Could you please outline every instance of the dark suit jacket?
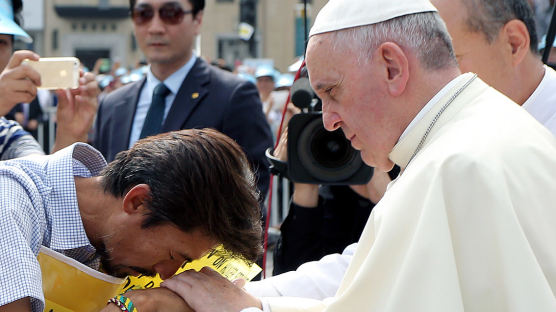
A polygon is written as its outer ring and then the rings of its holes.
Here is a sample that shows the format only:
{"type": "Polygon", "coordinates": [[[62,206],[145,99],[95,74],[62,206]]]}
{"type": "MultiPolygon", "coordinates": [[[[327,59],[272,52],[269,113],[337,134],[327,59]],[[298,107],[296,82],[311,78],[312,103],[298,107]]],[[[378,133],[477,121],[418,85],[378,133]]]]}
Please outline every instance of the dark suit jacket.
{"type": "MultiPolygon", "coordinates": [[[[230,73],[221,70],[208,64],[199,57],[182,83],[162,127],[162,132],[184,129],[197,128],[213,128],[231,137],[243,148],[257,173],[257,184],[263,199],[268,189],[269,181],[268,163],[264,154],[266,149],[272,146],[272,135],[262,110],[262,105],[257,90],[252,83],[245,81],[230,73]]],[[[95,126],[94,145],[105,157],[108,161],[112,161],[118,152],[127,150],[133,121],[140,91],[146,81],[144,79],[118,89],[107,95],[101,100],[95,126]]]]}

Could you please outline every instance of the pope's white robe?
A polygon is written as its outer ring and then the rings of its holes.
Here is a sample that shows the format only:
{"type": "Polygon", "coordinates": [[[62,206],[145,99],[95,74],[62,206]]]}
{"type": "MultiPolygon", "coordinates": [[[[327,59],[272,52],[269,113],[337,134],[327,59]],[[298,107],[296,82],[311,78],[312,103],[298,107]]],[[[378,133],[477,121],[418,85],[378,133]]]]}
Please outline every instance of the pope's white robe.
{"type": "Polygon", "coordinates": [[[419,152],[409,161],[430,124],[441,108],[473,75],[465,74],[407,133],[395,146],[389,157],[403,169],[401,176],[391,183],[384,197],[372,212],[351,263],[335,297],[322,301],[287,297],[265,298],[272,311],[439,311],[443,312],[468,311],[556,311],[556,141],[553,135],[520,107],[477,78],[447,107],[431,130],[419,152]]]}

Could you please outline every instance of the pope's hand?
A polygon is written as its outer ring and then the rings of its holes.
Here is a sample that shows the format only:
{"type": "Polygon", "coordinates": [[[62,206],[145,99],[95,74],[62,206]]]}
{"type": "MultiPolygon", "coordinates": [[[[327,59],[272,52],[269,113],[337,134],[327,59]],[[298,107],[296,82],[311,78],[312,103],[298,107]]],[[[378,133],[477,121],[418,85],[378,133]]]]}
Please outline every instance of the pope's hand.
{"type": "Polygon", "coordinates": [[[262,310],[262,305],[260,301],[222,276],[217,272],[207,267],[205,267],[198,272],[194,270],[185,271],[163,282],[160,286],[167,287],[182,297],[194,311],[199,312],[224,311],[240,311],[245,308],[252,307],[256,307],[262,310]]]}

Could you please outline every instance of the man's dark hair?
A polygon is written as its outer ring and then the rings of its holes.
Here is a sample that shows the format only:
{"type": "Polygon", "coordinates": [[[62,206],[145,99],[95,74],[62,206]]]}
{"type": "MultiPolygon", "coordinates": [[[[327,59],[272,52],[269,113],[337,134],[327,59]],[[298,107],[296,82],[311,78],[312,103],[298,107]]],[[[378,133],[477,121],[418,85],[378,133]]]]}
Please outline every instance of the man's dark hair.
{"type": "Polygon", "coordinates": [[[145,228],[171,222],[187,233],[198,229],[208,236],[223,244],[225,249],[237,256],[253,261],[260,255],[262,232],[260,211],[254,175],[250,168],[247,158],[237,143],[225,135],[213,129],[190,129],[161,134],[140,140],[129,150],[118,153],[115,159],[101,173],[104,191],[116,197],[123,197],[133,187],[139,184],[149,184],[151,197],[147,207],[150,211],[142,225],[145,228]]]}
{"type": "Polygon", "coordinates": [[[530,51],[537,53],[538,40],[533,10],[527,0],[462,0],[467,9],[467,18],[466,23],[470,31],[483,33],[489,43],[494,42],[503,26],[508,22],[514,19],[518,19],[526,25],[530,39],[530,51]]]}
{"type": "MultiPolygon", "coordinates": [[[[192,13],[194,17],[196,16],[198,12],[204,9],[205,5],[205,0],[188,0],[192,6],[192,13]]],[[[130,8],[130,10],[133,10],[134,6],[135,8],[136,0],[129,0],[130,8]]]]}
{"type": "Polygon", "coordinates": [[[12,3],[14,18],[15,23],[21,26],[21,18],[20,14],[22,10],[23,5],[22,0],[12,0],[12,3]]]}
{"type": "MultiPolygon", "coordinates": [[[[22,0],[12,0],[13,16],[14,21],[17,25],[21,26],[22,22],[21,13],[23,6],[22,0]]],[[[14,36],[12,35],[11,37],[12,41],[12,45],[14,41],[14,36]]]]}

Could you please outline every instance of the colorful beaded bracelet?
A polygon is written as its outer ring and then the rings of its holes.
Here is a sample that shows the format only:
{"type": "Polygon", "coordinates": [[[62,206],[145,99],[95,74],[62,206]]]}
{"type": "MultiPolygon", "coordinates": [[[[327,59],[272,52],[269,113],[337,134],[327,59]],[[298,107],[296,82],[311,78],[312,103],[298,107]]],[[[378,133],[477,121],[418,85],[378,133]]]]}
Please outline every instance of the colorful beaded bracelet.
{"type": "Polygon", "coordinates": [[[122,295],[118,295],[108,300],[107,304],[113,303],[114,304],[122,311],[127,312],[137,312],[137,308],[135,307],[130,299],[122,295]]]}

